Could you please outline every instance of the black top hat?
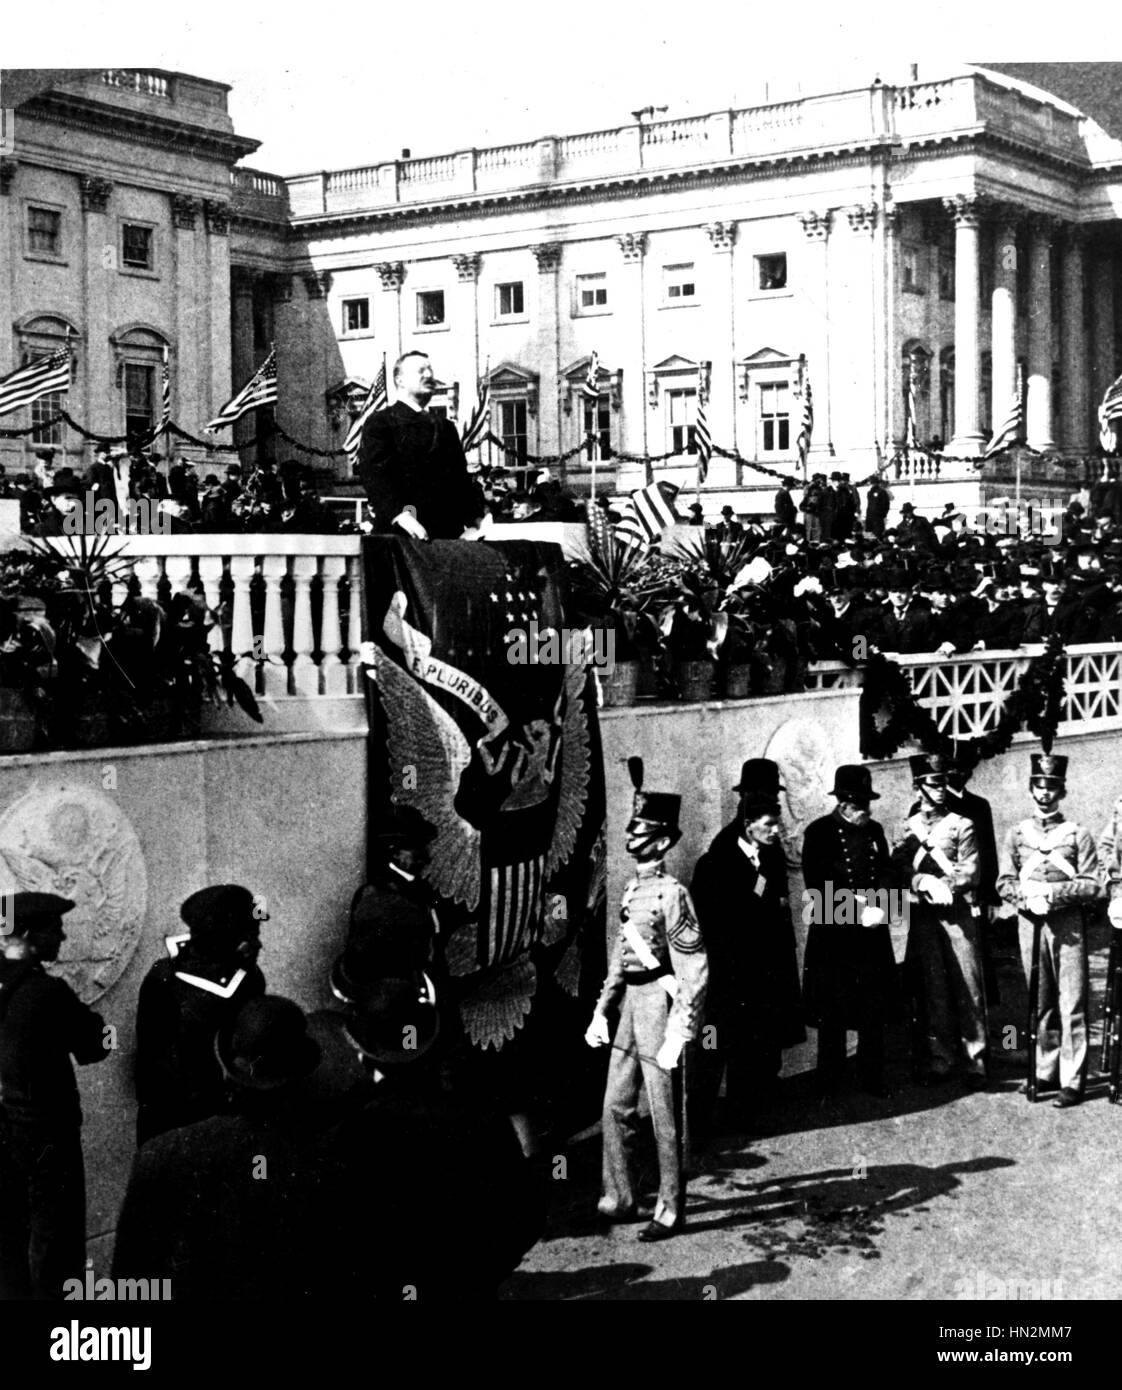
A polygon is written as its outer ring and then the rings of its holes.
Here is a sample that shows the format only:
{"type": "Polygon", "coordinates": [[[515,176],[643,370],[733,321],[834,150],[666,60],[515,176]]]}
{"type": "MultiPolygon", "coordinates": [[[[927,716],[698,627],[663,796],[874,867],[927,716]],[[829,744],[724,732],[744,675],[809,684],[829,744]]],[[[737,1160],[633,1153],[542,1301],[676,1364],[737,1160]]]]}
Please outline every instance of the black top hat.
{"type": "Polygon", "coordinates": [[[226,1077],[240,1087],[256,1091],[274,1091],[310,1075],[322,1059],[320,1046],[308,1035],[305,1014],[293,1001],[272,994],[248,1000],[231,1024],[219,1030],[215,1042],[215,1050],[226,1077]]]}
{"type": "Polygon", "coordinates": [[[935,754],[917,754],[909,757],[909,763],[914,781],[936,776],[945,777],[954,771],[953,760],[943,755],[935,754]]]}
{"type": "Polygon", "coordinates": [[[80,496],[83,490],[71,468],[61,468],[54,473],[50,490],[51,496],[80,496]]]}
{"type": "Polygon", "coordinates": [[[644,773],[643,760],[637,757],[629,757],[628,762],[629,771],[635,789],[632,816],[629,828],[637,822],[648,825],[660,827],[671,833],[678,832],[681,797],[676,794],[642,791],[644,773]]]}
{"type": "Polygon", "coordinates": [[[754,758],[743,761],[739,781],[732,789],[742,794],[753,794],[773,798],[786,789],[781,782],[780,769],[774,761],[764,758],[754,758]]]}
{"type": "Polygon", "coordinates": [[[228,940],[241,931],[252,921],[260,922],[269,920],[268,914],[259,906],[253,892],[239,885],[223,884],[208,886],[189,896],[180,907],[180,914],[195,940],[224,938],[228,940]]]}
{"type": "Polygon", "coordinates": [[[914,512],[915,508],[913,504],[909,502],[907,502],[901,505],[901,512],[914,512]]]}
{"type": "Polygon", "coordinates": [[[734,514],[732,506],[727,504],[721,508],[721,514],[724,515],[731,516],[734,514]]]}
{"type": "Polygon", "coordinates": [[[1030,754],[1031,773],[1030,781],[1040,780],[1054,785],[1065,785],[1068,757],[1064,755],[1039,754],[1030,754]]]}
{"type": "Polygon", "coordinates": [[[22,937],[37,924],[54,920],[61,921],[61,917],[74,908],[75,902],[58,895],[40,892],[21,891],[3,899],[2,924],[7,927],[13,936],[22,937]]]}
{"type": "Polygon", "coordinates": [[[858,803],[881,798],[872,790],[871,773],[864,765],[841,765],[835,770],[834,785],[829,794],[841,800],[853,801],[858,803]]]}

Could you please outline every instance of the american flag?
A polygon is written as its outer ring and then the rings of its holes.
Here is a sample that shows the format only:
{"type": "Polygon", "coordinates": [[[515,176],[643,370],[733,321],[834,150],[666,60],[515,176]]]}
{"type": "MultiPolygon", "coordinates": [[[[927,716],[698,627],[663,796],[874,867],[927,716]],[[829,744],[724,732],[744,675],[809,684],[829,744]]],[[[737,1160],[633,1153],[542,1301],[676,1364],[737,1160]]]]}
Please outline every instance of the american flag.
{"type": "Polygon", "coordinates": [[[1107,388],[1098,410],[1100,429],[1100,443],[1105,451],[1112,453],[1116,452],[1117,444],[1114,427],[1115,423],[1122,419],[1122,375],[1107,388]]]}
{"type": "Polygon", "coordinates": [[[804,376],[802,391],[802,410],[800,424],[797,439],[797,447],[801,466],[805,469],[812,436],[814,419],[812,393],[809,377],[804,376]]]}
{"type": "Polygon", "coordinates": [[[477,400],[471,417],[464,427],[461,443],[465,452],[479,444],[487,430],[489,415],[490,367],[477,382],[477,400]]]}
{"type": "Polygon", "coordinates": [[[697,482],[698,488],[706,481],[709,463],[712,454],[712,440],[706,417],[705,404],[707,396],[707,363],[699,368],[699,374],[695,426],[695,443],[698,457],[697,472],[697,482]]]}
{"type": "Polygon", "coordinates": [[[261,366],[247,384],[229,401],[224,405],[216,417],[205,425],[206,430],[214,430],[231,425],[248,411],[277,403],[277,382],[276,355],[274,346],[261,366]]]}
{"type": "Polygon", "coordinates": [[[986,460],[1005,448],[1022,440],[1024,435],[1023,410],[1021,394],[1018,390],[1004,422],[994,434],[982,457],[986,460]]]}
{"type": "Polygon", "coordinates": [[[169,358],[169,349],[165,346],[163,350],[163,361],[161,377],[161,397],[162,405],[161,416],[145,443],[146,447],[154,443],[166,429],[170,421],[171,411],[171,388],[169,358]]]}
{"type": "Polygon", "coordinates": [[[364,427],[373,413],[386,407],[388,399],[387,392],[387,377],[385,357],[382,364],[344,441],[344,452],[353,459],[357,455],[364,427]]]}
{"type": "Polygon", "coordinates": [[[616,529],[617,536],[627,544],[644,546],[659,538],[666,527],[676,524],[679,519],[673,507],[673,498],[679,490],[671,484],[654,483],[632,493],[616,529]]]}
{"type": "Polygon", "coordinates": [[[595,401],[600,396],[599,375],[599,360],[597,351],[593,351],[589,359],[586,377],[580,388],[583,395],[590,400],[595,401]]]}
{"type": "Polygon", "coordinates": [[[919,449],[918,433],[917,432],[916,391],[915,387],[916,369],[914,364],[910,364],[905,385],[905,448],[910,451],[919,449]]]}
{"type": "Polygon", "coordinates": [[[0,380],[0,415],[11,413],[48,394],[68,391],[70,382],[70,351],[67,347],[31,362],[0,380]]]}

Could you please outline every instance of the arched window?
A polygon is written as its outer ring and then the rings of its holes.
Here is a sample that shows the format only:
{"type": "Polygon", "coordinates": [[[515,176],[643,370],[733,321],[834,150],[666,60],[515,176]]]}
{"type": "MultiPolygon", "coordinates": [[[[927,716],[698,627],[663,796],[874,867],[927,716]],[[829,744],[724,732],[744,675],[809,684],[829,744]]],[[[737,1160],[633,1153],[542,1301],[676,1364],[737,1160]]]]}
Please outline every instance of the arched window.
{"type": "Polygon", "coordinates": [[[161,381],[165,350],[170,350],[169,340],[157,329],[147,324],[132,324],[119,329],[110,338],[115,360],[115,384],[121,399],[120,425],[127,436],[139,436],[149,433],[162,415],[161,381]]]}
{"type": "MultiPolygon", "coordinates": [[[[15,324],[17,364],[21,366],[55,353],[69,344],[73,359],[77,357],[80,336],[73,322],[61,314],[29,315],[15,324]]],[[[71,390],[67,393],[51,393],[40,397],[29,405],[24,423],[36,426],[27,442],[32,447],[52,446],[63,447],[66,441],[66,427],[62,421],[51,422],[63,408],[75,414],[75,376],[72,364],[71,390]]]]}
{"type": "Polygon", "coordinates": [[[901,363],[903,400],[904,440],[910,440],[909,422],[914,418],[915,438],[920,444],[926,444],[930,434],[930,410],[931,354],[918,340],[910,340],[904,344],[901,363]]]}
{"type": "Polygon", "coordinates": [[[953,347],[946,347],[940,352],[939,363],[939,404],[940,434],[945,443],[954,438],[954,379],[955,353],[953,347]]]}

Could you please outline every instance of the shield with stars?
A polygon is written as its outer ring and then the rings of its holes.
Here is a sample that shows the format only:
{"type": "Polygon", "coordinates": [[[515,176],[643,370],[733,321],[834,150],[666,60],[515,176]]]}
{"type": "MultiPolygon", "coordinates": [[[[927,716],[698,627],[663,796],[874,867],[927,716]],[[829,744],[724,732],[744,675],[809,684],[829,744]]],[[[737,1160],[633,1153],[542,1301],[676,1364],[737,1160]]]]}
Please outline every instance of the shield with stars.
{"type": "Polygon", "coordinates": [[[535,542],[413,542],[379,537],[366,539],[366,626],[375,646],[371,752],[371,829],[376,831],[393,804],[413,806],[436,830],[425,875],[438,898],[444,968],[453,985],[466,1034],[480,1049],[502,1049],[522,1030],[545,984],[575,996],[590,973],[582,942],[603,940],[594,927],[596,844],[603,827],[603,785],[594,696],[578,643],[549,642],[549,634],[566,631],[559,547],[535,542]]]}

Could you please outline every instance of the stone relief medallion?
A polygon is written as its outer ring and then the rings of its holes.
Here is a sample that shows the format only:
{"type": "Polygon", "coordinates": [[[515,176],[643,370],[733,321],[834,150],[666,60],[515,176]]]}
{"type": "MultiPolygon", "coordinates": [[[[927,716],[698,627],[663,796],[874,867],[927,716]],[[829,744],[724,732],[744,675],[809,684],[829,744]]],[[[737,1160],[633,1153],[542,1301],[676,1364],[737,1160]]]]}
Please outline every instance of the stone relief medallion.
{"type": "Polygon", "coordinates": [[[77,906],[63,918],[66,935],[58,961],[47,969],[67,981],[85,1004],[93,1003],[121,977],[139,942],[147,903],[147,872],[139,840],[119,805],[100,791],[79,785],[37,783],[0,814],[0,892],[47,891],[71,899],[77,906]]]}
{"type": "Polygon", "coordinates": [[[797,866],[801,861],[801,849],[804,832],[809,823],[830,811],[834,804],[828,793],[833,785],[834,757],[828,738],[820,725],[810,720],[796,719],[785,723],[773,734],[763,755],[777,763],[781,771],[781,780],[786,790],[780,797],[783,820],[783,839],[789,863],[797,866]]]}

